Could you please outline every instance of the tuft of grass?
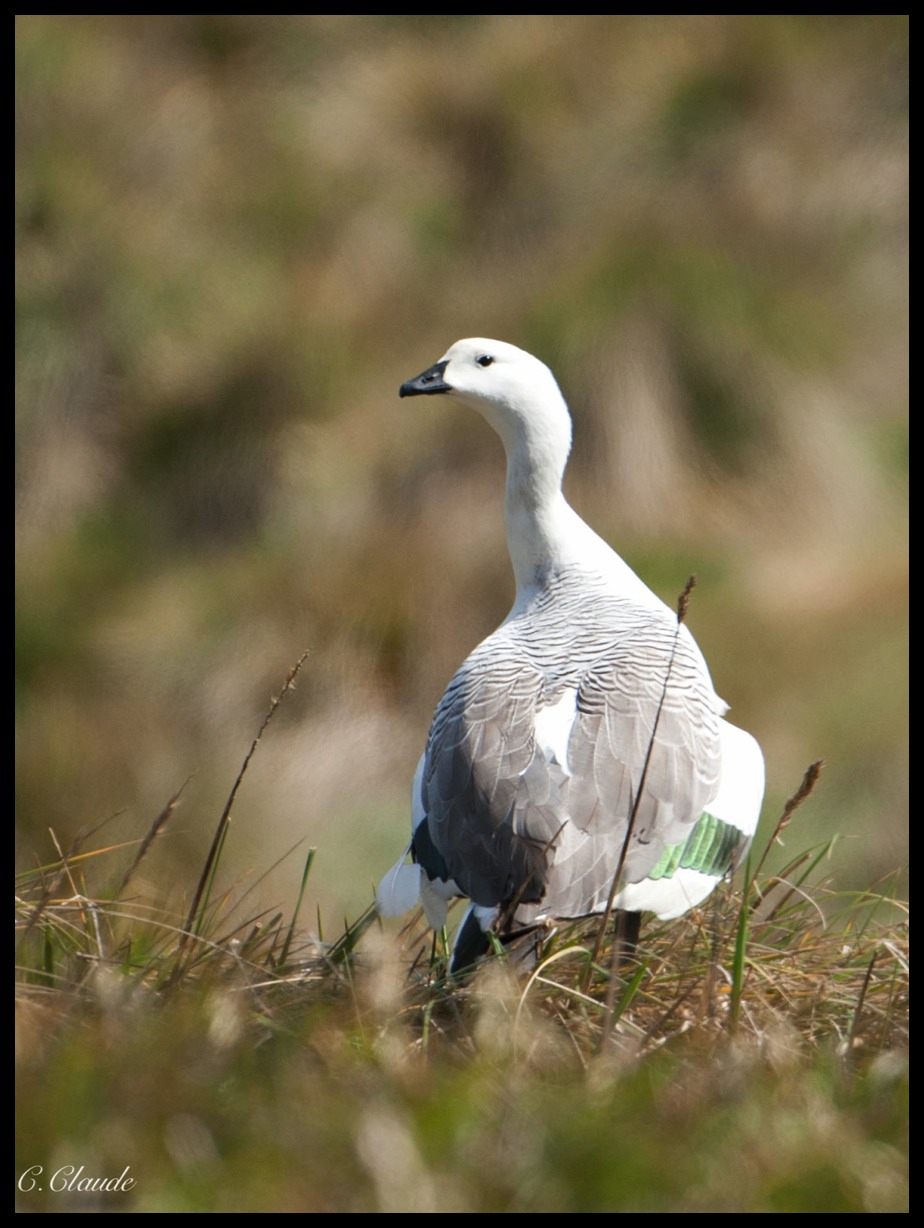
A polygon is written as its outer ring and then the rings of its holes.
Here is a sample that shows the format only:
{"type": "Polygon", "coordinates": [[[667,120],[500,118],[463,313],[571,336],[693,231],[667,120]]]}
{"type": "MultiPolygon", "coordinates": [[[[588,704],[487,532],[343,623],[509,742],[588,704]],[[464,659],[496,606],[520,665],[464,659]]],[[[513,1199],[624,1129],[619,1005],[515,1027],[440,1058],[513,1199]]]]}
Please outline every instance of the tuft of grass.
{"type": "MultiPolygon", "coordinates": [[[[316,873],[315,850],[308,850],[294,910],[251,911],[248,889],[221,886],[221,858],[237,789],[260,735],[242,765],[186,908],[148,903],[133,895],[135,872],[154,840],[165,838],[182,789],[167,802],[141,841],[95,845],[99,828],[18,879],[18,1198],[20,1211],[243,1212],[896,1212],[907,1208],[907,913],[889,886],[853,894],[837,890],[835,842],[802,852],[772,876],[764,873],[764,854],[745,869],[743,887],[724,883],[703,906],[677,921],[647,925],[631,962],[614,958],[615,934],[597,918],[548,928],[532,968],[519,966],[516,948],[504,948],[461,983],[448,977],[449,935],[432,935],[420,913],[395,937],[385,934],[371,906],[331,943],[297,926],[316,873]],[[109,1187],[124,1169],[130,1186],[109,1187]]],[[[815,764],[782,813],[772,840],[777,841],[818,778],[815,764]]]]}

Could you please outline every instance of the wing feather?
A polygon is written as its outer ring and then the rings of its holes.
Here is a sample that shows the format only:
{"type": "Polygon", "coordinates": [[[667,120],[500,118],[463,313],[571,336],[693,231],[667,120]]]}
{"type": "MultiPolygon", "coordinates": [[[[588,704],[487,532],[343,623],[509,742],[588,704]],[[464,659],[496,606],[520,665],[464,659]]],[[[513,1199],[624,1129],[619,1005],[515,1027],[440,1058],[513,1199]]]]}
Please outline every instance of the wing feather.
{"type": "Polygon", "coordinates": [[[454,677],[434,715],[421,779],[421,794],[430,836],[459,888],[479,906],[516,906],[516,922],[525,924],[541,915],[580,916],[603,908],[629,832],[623,878],[634,883],[647,876],[666,846],[684,840],[718,789],[720,761],[718,701],[701,654],[687,631],[668,614],[595,589],[586,574],[563,574],[545,581],[536,598],[478,646],[454,677]]]}

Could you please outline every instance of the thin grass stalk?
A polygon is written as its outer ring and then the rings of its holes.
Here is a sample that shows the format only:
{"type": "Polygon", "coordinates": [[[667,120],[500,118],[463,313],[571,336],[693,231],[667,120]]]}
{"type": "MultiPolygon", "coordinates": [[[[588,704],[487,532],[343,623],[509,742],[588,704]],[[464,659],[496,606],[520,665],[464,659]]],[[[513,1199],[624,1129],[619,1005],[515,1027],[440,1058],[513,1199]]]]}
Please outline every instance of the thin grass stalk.
{"type": "Polygon", "coordinates": [[[735,929],[735,941],[732,970],[731,996],[729,1018],[730,1033],[735,1034],[739,1027],[745,976],[745,959],[747,946],[749,913],[748,902],[748,893],[751,881],[750,874],[750,854],[745,865],[745,881],[735,929]]]}
{"type": "Polygon", "coordinates": [[[806,769],[800,786],[785,804],[772,836],[765,845],[764,850],[750,880],[750,886],[754,885],[761,872],[765,861],[771,848],[789,825],[795,812],[813,791],[825,765],[823,760],[816,760],[806,769]]]}
{"type": "MultiPolygon", "coordinates": [[[[238,790],[262,736],[285,694],[291,689],[309,651],[305,651],[290,671],[278,696],[274,697],[238,773],[222,813],[192,901],[184,928],[190,934],[198,935],[207,909],[208,895],[211,890],[230,821],[231,812],[238,790]]],[[[177,969],[180,974],[187,939],[182,939],[177,954],[177,969]]]]}
{"type": "Polygon", "coordinates": [[[878,953],[874,951],[869,961],[864,979],[861,986],[848,1035],[844,1057],[845,1064],[850,1063],[858,1037],[860,1019],[878,953]]]}
{"type": "MultiPolygon", "coordinates": [[[[625,836],[604,912],[597,933],[591,963],[596,963],[600,953],[627,857],[629,845],[634,831],[661,717],[673,668],[680,631],[688,612],[690,596],[697,581],[694,574],[688,580],[678,600],[677,624],[652,730],[650,734],[643,768],[630,813],[625,836]]],[[[619,943],[614,941],[611,959],[611,975],[607,985],[603,1038],[605,1043],[611,1030],[616,979],[620,954],[619,943]]]]}
{"type": "Polygon", "coordinates": [[[155,840],[162,832],[178,804],[182,794],[192,778],[191,774],[169,800],[156,818],[142,841],[137,853],[134,859],[125,873],[114,894],[114,898],[120,899],[132,878],[155,840]]]}
{"type": "Polygon", "coordinates": [[[293,939],[298,916],[301,908],[308,880],[316,854],[316,848],[310,848],[308,852],[292,917],[284,943],[280,962],[283,967],[287,964],[289,953],[293,939]]]}

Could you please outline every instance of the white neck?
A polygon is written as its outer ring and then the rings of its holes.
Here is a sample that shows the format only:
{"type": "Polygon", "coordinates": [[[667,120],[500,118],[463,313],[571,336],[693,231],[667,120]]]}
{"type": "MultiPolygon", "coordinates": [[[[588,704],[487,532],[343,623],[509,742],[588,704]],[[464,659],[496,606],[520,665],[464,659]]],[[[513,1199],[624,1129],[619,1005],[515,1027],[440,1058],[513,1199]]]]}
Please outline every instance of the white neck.
{"type": "Polygon", "coordinates": [[[552,430],[546,422],[540,430],[533,422],[528,430],[520,418],[514,430],[500,429],[507,454],[507,473],[505,503],[505,523],[508,547],[517,585],[516,609],[529,598],[548,572],[571,566],[591,568],[608,577],[625,596],[647,605],[663,606],[661,602],[642,582],[629,567],[581,518],[570,506],[562,493],[561,484],[570,445],[569,421],[564,419],[552,430]]]}
{"type": "MultiPolygon", "coordinates": [[[[507,456],[505,519],[508,547],[516,579],[517,595],[512,614],[516,615],[551,574],[565,567],[577,567],[605,579],[611,591],[644,605],[664,610],[664,605],[613,550],[573,511],[562,493],[561,484],[571,444],[571,421],[568,409],[550,372],[535,360],[514,351],[529,362],[529,378],[503,379],[503,370],[497,371],[491,396],[467,387],[453,387],[450,394],[476,408],[501,437],[507,456]]],[[[499,343],[484,342],[489,348],[499,343]]],[[[453,375],[451,359],[448,375],[453,375]]]]}

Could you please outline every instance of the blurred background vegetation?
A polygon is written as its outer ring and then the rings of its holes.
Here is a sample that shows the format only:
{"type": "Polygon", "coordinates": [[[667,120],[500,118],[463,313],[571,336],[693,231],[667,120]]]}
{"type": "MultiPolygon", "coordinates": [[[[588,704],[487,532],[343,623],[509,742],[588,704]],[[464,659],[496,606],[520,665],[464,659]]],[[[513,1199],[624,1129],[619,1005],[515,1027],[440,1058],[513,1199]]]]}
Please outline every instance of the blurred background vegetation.
{"type": "MultiPolygon", "coordinates": [[[[18,814],[21,864],[48,859],[50,827],[62,843],[117,813],[119,838],[137,837],[192,772],[175,824],[145,867],[151,894],[188,898],[226,795],[272,697],[305,646],[312,654],[260,748],[238,798],[224,865],[261,873],[300,838],[319,849],[311,890],[332,929],[370,901],[370,885],[407,837],[409,784],[436,700],[459,661],[507,612],[513,593],[502,528],[503,450],[478,417],[448,403],[398,402],[396,389],[464,335],[498,336],[536,353],[553,368],[574,412],[576,444],[566,486],[573,505],[672,604],[691,572],[700,578],[689,620],[736,721],[756,734],[767,753],[769,824],[811,760],[824,757],[828,769],[793,839],[806,845],[840,831],[837,880],[862,887],[906,862],[907,27],[904,16],[29,16],[17,18],[17,374],[18,814]]],[[[289,901],[302,861],[267,888],[274,904],[289,901]]]]}

